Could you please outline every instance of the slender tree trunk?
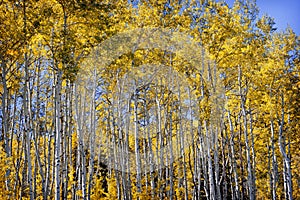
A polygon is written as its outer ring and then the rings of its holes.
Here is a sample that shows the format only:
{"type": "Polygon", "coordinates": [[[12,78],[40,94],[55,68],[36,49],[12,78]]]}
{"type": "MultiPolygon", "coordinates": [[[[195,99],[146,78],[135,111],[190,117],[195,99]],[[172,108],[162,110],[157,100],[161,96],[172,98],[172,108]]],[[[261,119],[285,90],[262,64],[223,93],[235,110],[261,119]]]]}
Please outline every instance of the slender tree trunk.
{"type": "Polygon", "coordinates": [[[274,140],[275,142],[274,133],[274,123],[272,118],[270,122],[271,134],[271,153],[272,167],[272,171],[270,168],[271,178],[271,184],[270,186],[272,199],[275,200],[277,199],[276,190],[277,190],[278,172],[277,161],[275,151],[274,140]]]}
{"type": "Polygon", "coordinates": [[[249,112],[250,118],[250,127],[251,143],[252,159],[252,178],[254,194],[256,194],[257,191],[256,186],[256,157],[254,137],[253,130],[253,115],[251,110],[251,108],[249,112]]]}
{"type": "MultiPolygon", "coordinates": [[[[1,65],[1,79],[3,91],[1,99],[2,106],[1,104],[2,114],[2,118],[1,122],[2,122],[1,126],[2,128],[0,137],[1,141],[3,137],[5,150],[7,157],[11,156],[11,147],[9,146],[10,142],[9,141],[8,128],[9,122],[8,124],[9,118],[9,113],[7,108],[9,105],[9,93],[7,85],[7,66],[6,62],[2,56],[3,55],[0,55],[1,65]]],[[[8,185],[7,188],[8,190],[8,185]]]]}
{"type": "MultiPolygon", "coordinates": [[[[169,116],[166,118],[170,118],[168,119],[169,125],[168,133],[169,139],[169,155],[170,159],[169,164],[169,177],[168,177],[170,180],[170,200],[173,200],[174,198],[174,175],[174,161],[173,142],[173,118],[172,120],[173,115],[173,111],[176,110],[174,107],[172,99],[174,99],[173,98],[172,94],[169,94],[169,98],[171,99],[170,105],[167,105],[167,109],[170,109],[168,113],[169,116]]],[[[170,83],[168,87],[167,87],[170,92],[174,91],[174,76],[171,69],[171,74],[169,78],[172,80],[168,81],[170,83]]],[[[170,64],[172,63],[170,60],[170,64]]],[[[176,113],[175,114],[176,116],[176,113]]]]}
{"type": "Polygon", "coordinates": [[[132,190],[131,183],[131,173],[130,162],[129,145],[129,133],[131,122],[130,124],[131,109],[130,107],[131,101],[132,100],[128,99],[127,104],[127,110],[126,121],[125,126],[126,124],[125,131],[125,141],[124,145],[125,157],[125,165],[126,171],[128,178],[126,181],[127,181],[127,187],[126,189],[128,193],[128,199],[132,199],[132,193],[131,188],[132,190]]]}
{"type": "Polygon", "coordinates": [[[214,147],[213,153],[214,151],[214,161],[215,179],[216,195],[216,199],[220,200],[221,199],[221,195],[220,182],[219,183],[220,179],[219,160],[219,149],[218,145],[219,147],[218,140],[218,129],[216,126],[215,130],[214,147]]]}
{"type": "Polygon", "coordinates": [[[134,129],[135,147],[135,154],[136,170],[136,174],[137,192],[140,193],[141,193],[141,165],[140,161],[141,161],[140,155],[139,138],[139,130],[138,119],[139,121],[138,114],[138,98],[137,83],[135,83],[134,98],[134,129]]]}
{"type": "Polygon", "coordinates": [[[90,143],[90,151],[89,166],[89,170],[88,175],[89,173],[88,184],[87,200],[91,199],[91,191],[93,186],[92,182],[94,177],[94,170],[95,152],[96,132],[96,115],[95,111],[96,107],[96,101],[95,103],[97,85],[96,80],[96,70],[94,70],[93,73],[92,82],[93,86],[92,87],[91,95],[90,116],[90,139],[89,137],[90,143]]]}
{"type": "Polygon", "coordinates": [[[61,138],[62,134],[61,121],[61,98],[62,78],[62,72],[63,71],[59,70],[57,77],[55,88],[55,100],[54,98],[55,104],[55,147],[54,145],[55,151],[54,149],[55,155],[54,173],[55,185],[55,200],[59,200],[60,198],[60,192],[61,194],[60,188],[61,184],[60,179],[61,156],[61,138]]]}
{"type": "MultiPolygon", "coordinates": [[[[246,100],[246,94],[244,94],[242,86],[242,70],[240,66],[239,69],[238,79],[239,83],[239,93],[241,100],[241,105],[243,118],[244,132],[245,141],[246,149],[247,164],[248,178],[247,183],[248,181],[249,196],[250,200],[254,200],[255,199],[255,195],[253,179],[252,170],[251,160],[249,143],[248,134],[248,125],[247,120],[248,122],[247,116],[245,104],[246,100]]],[[[247,88],[246,89],[247,91],[247,88]]]]}
{"type": "Polygon", "coordinates": [[[32,200],[34,199],[33,184],[32,170],[31,151],[31,139],[32,133],[31,129],[32,129],[30,121],[31,117],[31,108],[30,101],[31,101],[29,92],[30,88],[29,71],[29,62],[27,52],[27,22],[26,9],[26,5],[25,0],[23,0],[23,12],[24,32],[24,40],[25,46],[24,61],[25,79],[23,95],[23,109],[25,120],[24,128],[24,132],[26,140],[26,151],[25,149],[26,154],[28,171],[28,177],[29,191],[30,199],[32,200]]]}
{"type": "Polygon", "coordinates": [[[235,155],[234,140],[234,129],[230,114],[230,111],[228,111],[228,118],[230,129],[230,137],[229,142],[231,154],[231,159],[233,164],[232,169],[233,169],[234,183],[234,189],[235,199],[240,199],[240,195],[238,179],[237,166],[237,165],[235,157],[236,153],[235,155]]]}
{"type": "Polygon", "coordinates": [[[213,171],[212,161],[211,154],[211,135],[212,133],[210,129],[209,128],[208,123],[205,119],[204,125],[206,132],[205,138],[206,148],[206,152],[208,169],[209,185],[209,189],[210,193],[209,198],[211,200],[215,200],[216,198],[215,189],[215,185],[213,171]]]}
{"type": "Polygon", "coordinates": [[[279,122],[279,130],[278,143],[281,155],[282,155],[284,163],[284,168],[286,168],[284,172],[284,176],[285,180],[286,188],[287,199],[291,200],[293,199],[292,192],[292,182],[291,165],[291,161],[287,154],[286,153],[286,149],[284,141],[283,133],[284,125],[285,125],[284,120],[285,115],[284,106],[285,102],[284,101],[284,96],[282,93],[281,98],[281,118],[279,122]]]}
{"type": "MultiPolygon", "coordinates": [[[[184,191],[184,199],[187,200],[188,198],[188,187],[187,182],[188,184],[187,177],[187,170],[186,163],[185,148],[185,140],[183,127],[182,120],[179,121],[179,125],[180,143],[180,156],[182,159],[183,169],[183,173],[184,191]]],[[[179,83],[178,82],[177,86],[179,90],[178,96],[179,102],[182,102],[181,92],[179,83]]],[[[179,111],[179,115],[182,116],[183,114],[183,112],[180,104],[178,109],[179,111]]]]}

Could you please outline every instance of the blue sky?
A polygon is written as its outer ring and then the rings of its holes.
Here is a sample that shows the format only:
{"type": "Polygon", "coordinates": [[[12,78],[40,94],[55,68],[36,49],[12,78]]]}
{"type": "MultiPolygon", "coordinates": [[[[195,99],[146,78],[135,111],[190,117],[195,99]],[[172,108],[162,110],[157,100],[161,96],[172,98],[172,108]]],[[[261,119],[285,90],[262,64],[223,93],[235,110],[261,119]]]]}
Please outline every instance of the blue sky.
{"type": "MultiPolygon", "coordinates": [[[[260,15],[267,14],[271,17],[273,17],[275,21],[276,25],[274,26],[278,28],[278,31],[285,30],[285,28],[289,25],[294,31],[297,35],[300,35],[300,0],[256,0],[256,2],[260,10],[260,15]]],[[[224,0],[231,6],[232,6],[234,0],[224,0]]]]}

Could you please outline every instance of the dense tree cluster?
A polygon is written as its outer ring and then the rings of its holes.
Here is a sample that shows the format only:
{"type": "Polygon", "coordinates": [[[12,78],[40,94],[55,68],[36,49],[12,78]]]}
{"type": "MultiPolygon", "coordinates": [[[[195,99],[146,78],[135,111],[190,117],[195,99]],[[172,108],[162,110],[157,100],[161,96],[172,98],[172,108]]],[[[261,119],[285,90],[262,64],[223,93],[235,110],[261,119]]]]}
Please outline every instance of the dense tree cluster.
{"type": "Polygon", "coordinates": [[[232,8],[222,1],[207,0],[191,1],[174,1],[154,0],[142,1],[76,0],[1,0],[0,5],[0,61],[1,67],[0,98],[0,199],[251,199],[300,199],[300,122],[300,81],[299,77],[300,61],[300,38],[289,28],[282,32],[276,32],[274,20],[267,16],[259,17],[255,0],[236,0],[232,8]],[[196,49],[191,48],[184,54],[158,44],[148,48],[133,47],[102,66],[105,41],[124,32],[135,30],[156,30],[147,28],[163,28],[171,33],[184,33],[197,45],[196,49]],[[192,62],[193,57],[199,58],[192,62]]]}

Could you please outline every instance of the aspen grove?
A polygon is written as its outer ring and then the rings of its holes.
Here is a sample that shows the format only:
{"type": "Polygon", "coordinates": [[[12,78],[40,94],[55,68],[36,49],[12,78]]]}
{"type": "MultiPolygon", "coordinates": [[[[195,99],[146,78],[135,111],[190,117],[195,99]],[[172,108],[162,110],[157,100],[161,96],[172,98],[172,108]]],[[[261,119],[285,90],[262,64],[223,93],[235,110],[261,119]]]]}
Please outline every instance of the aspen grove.
{"type": "Polygon", "coordinates": [[[290,27],[283,31],[276,31],[276,24],[271,16],[260,15],[255,0],[236,0],[232,7],[222,1],[208,0],[189,1],[151,0],[143,1],[99,0],[1,0],[0,5],[0,131],[0,199],[153,199],[237,199],[300,199],[300,56],[300,39],[290,27]]]}

